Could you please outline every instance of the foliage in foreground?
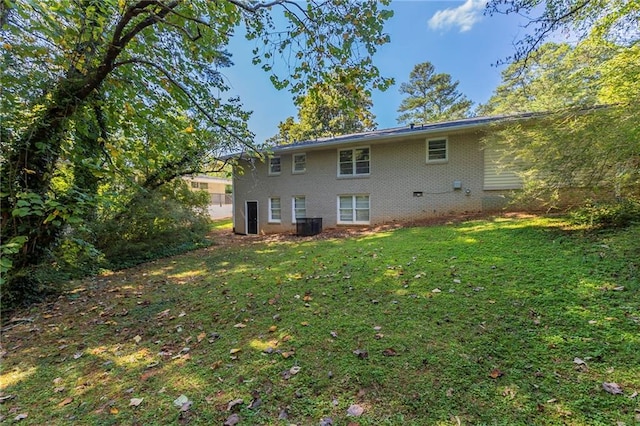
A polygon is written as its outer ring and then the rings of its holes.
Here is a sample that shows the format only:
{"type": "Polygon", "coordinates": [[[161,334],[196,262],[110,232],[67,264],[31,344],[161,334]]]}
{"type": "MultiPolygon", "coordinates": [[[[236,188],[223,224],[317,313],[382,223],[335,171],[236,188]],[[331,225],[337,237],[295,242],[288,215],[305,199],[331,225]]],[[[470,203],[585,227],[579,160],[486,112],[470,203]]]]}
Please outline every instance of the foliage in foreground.
{"type": "Polygon", "coordinates": [[[203,191],[191,191],[182,180],[177,180],[170,185],[166,185],[156,191],[140,193],[123,209],[114,217],[96,224],[96,246],[104,255],[108,269],[119,269],[131,266],[160,257],[181,253],[190,249],[207,245],[206,235],[209,231],[210,221],[207,209],[209,201],[209,194],[203,191]]]}
{"type": "Polygon", "coordinates": [[[485,137],[485,143],[502,153],[501,163],[509,169],[520,170],[520,176],[524,182],[524,190],[517,195],[520,200],[538,200],[551,207],[573,204],[564,197],[567,188],[584,188],[586,198],[610,200],[616,197],[639,197],[640,183],[640,43],[628,45],[601,40],[594,36],[575,45],[547,43],[528,59],[527,66],[522,63],[514,63],[503,71],[503,81],[487,104],[478,109],[481,114],[540,113],[532,119],[501,123],[485,137]]]}
{"type": "Polygon", "coordinates": [[[62,0],[49,1],[5,0],[0,2],[0,60],[3,71],[0,75],[0,251],[2,255],[0,285],[30,293],[38,291],[29,271],[41,263],[69,230],[88,225],[101,210],[110,208],[108,193],[152,192],[180,176],[221,170],[222,157],[230,152],[254,149],[253,134],[246,126],[250,114],[231,90],[221,70],[231,65],[230,41],[239,27],[254,48],[252,62],[268,73],[275,88],[289,89],[294,96],[315,92],[336,79],[367,91],[387,88],[392,81],[381,76],[371,59],[378,47],[390,41],[383,31],[384,22],[393,15],[385,1],[346,2],[342,0],[295,2],[283,0],[268,1],[62,0]]]}
{"type": "Polygon", "coordinates": [[[573,221],[579,224],[595,228],[623,228],[631,225],[640,223],[640,201],[629,199],[606,203],[600,203],[588,202],[582,207],[572,212],[571,217],[573,221]]]}
{"type": "Polygon", "coordinates": [[[209,245],[211,241],[207,238],[210,228],[210,220],[207,209],[209,200],[208,193],[201,191],[191,191],[181,178],[152,191],[139,191],[129,195],[115,194],[110,203],[111,210],[104,209],[91,220],[79,226],[69,226],[51,249],[47,251],[41,262],[28,268],[17,270],[2,269],[3,277],[7,282],[2,285],[2,312],[6,313],[19,306],[23,306],[60,293],[62,284],[67,280],[97,274],[102,270],[117,270],[162,257],[170,256],[209,245]]]}
{"type": "Polygon", "coordinates": [[[602,425],[637,422],[640,386],[638,345],[640,273],[640,227],[596,233],[568,229],[562,220],[497,218],[446,226],[389,230],[346,238],[278,240],[255,240],[239,236],[239,245],[217,246],[72,284],[64,297],[20,313],[3,331],[2,416],[8,420],[24,415],[23,424],[66,424],[72,421],[89,424],[220,424],[236,413],[244,424],[316,424],[329,417],[336,425],[354,421],[361,425],[531,424],[602,425]],[[357,419],[346,415],[351,412],[365,411],[357,419]]]}

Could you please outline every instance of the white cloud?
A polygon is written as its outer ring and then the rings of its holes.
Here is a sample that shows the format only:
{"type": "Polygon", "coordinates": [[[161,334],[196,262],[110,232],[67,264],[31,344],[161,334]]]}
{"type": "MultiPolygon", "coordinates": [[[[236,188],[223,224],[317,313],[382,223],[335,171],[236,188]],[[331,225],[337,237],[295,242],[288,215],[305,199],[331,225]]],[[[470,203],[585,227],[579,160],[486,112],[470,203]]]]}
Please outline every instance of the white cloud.
{"type": "Polygon", "coordinates": [[[482,17],[482,13],[485,7],[486,0],[466,0],[463,4],[455,8],[449,8],[437,11],[428,21],[429,27],[434,30],[441,29],[445,30],[454,27],[459,27],[461,33],[471,30],[474,24],[478,22],[482,17]]]}

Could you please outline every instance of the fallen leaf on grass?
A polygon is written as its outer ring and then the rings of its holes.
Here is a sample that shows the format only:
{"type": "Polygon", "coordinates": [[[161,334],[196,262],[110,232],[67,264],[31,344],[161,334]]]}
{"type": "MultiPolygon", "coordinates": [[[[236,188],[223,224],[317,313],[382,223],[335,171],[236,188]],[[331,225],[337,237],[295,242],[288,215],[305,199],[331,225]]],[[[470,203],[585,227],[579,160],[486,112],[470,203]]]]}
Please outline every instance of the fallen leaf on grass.
{"type": "Polygon", "coordinates": [[[62,407],[67,405],[73,402],[73,398],[69,397],[67,397],[59,403],[58,402],[58,407],[62,407]]]}
{"type": "Polygon", "coordinates": [[[115,407],[110,407],[109,412],[114,415],[119,413],[119,410],[115,407]]]}
{"type": "Polygon", "coordinates": [[[230,350],[230,354],[233,354],[231,355],[241,352],[242,349],[240,348],[234,348],[230,350]]]}
{"type": "Polygon", "coordinates": [[[247,408],[252,410],[258,408],[262,405],[262,401],[260,397],[259,396],[255,396],[250,403],[247,408]]]}
{"type": "Polygon", "coordinates": [[[286,351],[281,353],[282,357],[286,359],[296,354],[295,353],[294,351],[286,351]]]}
{"type": "Polygon", "coordinates": [[[206,333],[204,332],[200,332],[202,333],[198,334],[197,338],[197,342],[199,343],[203,341],[206,337],[206,333]]]}
{"type": "Polygon", "coordinates": [[[384,349],[383,352],[382,352],[384,356],[397,356],[398,354],[396,350],[392,348],[388,348],[384,349]]]}
{"type": "Polygon", "coordinates": [[[575,364],[580,365],[586,365],[586,362],[583,360],[577,357],[575,357],[573,361],[575,364]]]}
{"type": "Polygon", "coordinates": [[[504,374],[501,370],[497,369],[493,369],[489,374],[489,377],[495,379],[496,379],[504,375],[504,374]]]}
{"type": "Polygon", "coordinates": [[[163,311],[162,311],[157,314],[156,315],[156,319],[158,319],[163,318],[168,316],[170,311],[171,310],[167,309],[163,311]]]}
{"type": "Polygon", "coordinates": [[[348,408],[347,412],[347,416],[357,417],[361,416],[364,412],[364,408],[361,406],[357,404],[353,404],[348,408]]]}
{"type": "Polygon", "coordinates": [[[229,402],[227,406],[227,411],[232,411],[235,407],[244,403],[244,400],[240,398],[238,398],[229,402]]]}
{"type": "Polygon", "coordinates": [[[141,336],[137,335],[133,338],[133,339],[136,344],[139,344],[140,343],[142,339],[141,336]]]}
{"type": "Polygon", "coordinates": [[[358,358],[363,359],[367,358],[368,356],[368,352],[365,350],[359,349],[357,349],[353,351],[353,355],[354,353],[358,358]]]}
{"type": "Polygon", "coordinates": [[[288,412],[287,408],[285,408],[281,410],[278,416],[279,421],[280,420],[284,420],[288,419],[288,412]]]}
{"type": "Polygon", "coordinates": [[[186,395],[182,394],[177,399],[173,401],[174,405],[180,408],[180,411],[188,411],[192,405],[192,401],[190,401],[186,395]]]}
{"type": "Polygon", "coordinates": [[[603,382],[602,386],[605,391],[612,394],[616,395],[617,394],[623,394],[623,390],[622,389],[617,383],[611,382],[603,382]]]}
{"type": "Polygon", "coordinates": [[[293,366],[289,371],[290,371],[291,375],[295,375],[297,374],[301,371],[301,367],[297,366],[293,366]]]}
{"type": "Polygon", "coordinates": [[[227,418],[223,425],[224,426],[234,426],[240,423],[241,418],[240,417],[238,414],[234,413],[227,418]]]}
{"type": "Polygon", "coordinates": [[[2,395],[4,396],[0,396],[0,404],[4,404],[5,402],[14,398],[15,398],[15,395],[2,395]]]}
{"type": "Polygon", "coordinates": [[[275,332],[277,330],[277,326],[273,325],[269,327],[268,331],[271,333],[275,332]]]}
{"type": "Polygon", "coordinates": [[[234,328],[245,328],[246,326],[246,324],[242,323],[238,323],[234,325],[234,328]]]}
{"type": "Polygon", "coordinates": [[[14,421],[19,421],[27,418],[28,417],[28,413],[20,413],[22,414],[18,414],[14,419],[14,421]]]}
{"type": "Polygon", "coordinates": [[[129,406],[132,406],[137,407],[143,402],[144,398],[132,398],[131,397],[129,406]]]}

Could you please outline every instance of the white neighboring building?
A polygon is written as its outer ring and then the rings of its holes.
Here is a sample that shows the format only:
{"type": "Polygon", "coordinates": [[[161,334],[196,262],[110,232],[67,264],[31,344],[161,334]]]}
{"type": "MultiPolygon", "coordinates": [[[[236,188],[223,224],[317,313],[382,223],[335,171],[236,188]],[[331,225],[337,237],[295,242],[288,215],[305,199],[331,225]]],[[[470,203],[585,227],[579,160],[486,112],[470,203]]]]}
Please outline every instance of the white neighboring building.
{"type": "Polygon", "coordinates": [[[210,197],[210,202],[208,208],[208,212],[212,219],[223,219],[232,217],[233,213],[233,195],[226,193],[227,187],[232,186],[232,180],[224,178],[200,175],[194,176],[184,176],[183,179],[189,183],[191,189],[195,191],[197,190],[206,191],[210,197]]]}

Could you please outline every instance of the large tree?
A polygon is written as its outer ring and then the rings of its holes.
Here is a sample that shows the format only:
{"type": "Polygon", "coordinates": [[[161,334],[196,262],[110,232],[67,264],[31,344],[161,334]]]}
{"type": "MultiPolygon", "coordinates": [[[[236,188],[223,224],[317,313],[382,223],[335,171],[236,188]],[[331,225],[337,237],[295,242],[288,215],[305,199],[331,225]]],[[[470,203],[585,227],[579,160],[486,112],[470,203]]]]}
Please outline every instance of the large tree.
{"type": "Polygon", "coordinates": [[[279,133],[269,140],[270,143],[285,144],[294,142],[374,130],[376,126],[375,117],[370,109],[373,105],[369,91],[352,83],[344,84],[327,84],[323,83],[317,85],[316,90],[299,97],[294,101],[298,108],[298,122],[291,116],[278,124],[279,133]]]}
{"type": "Polygon", "coordinates": [[[408,83],[402,83],[400,87],[400,93],[407,95],[402,101],[398,110],[400,114],[397,120],[401,124],[415,123],[416,124],[464,118],[469,116],[472,103],[465,95],[458,91],[459,81],[452,81],[451,75],[444,73],[436,73],[433,65],[427,61],[416,65],[410,74],[408,83]]]}
{"type": "Polygon", "coordinates": [[[501,127],[487,137],[486,143],[501,147],[505,160],[514,158],[522,170],[526,191],[522,195],[527,198],[535,197],[552,205],[561,198],[564,188],[583,188],[582,196],[602,198],[640,197],[640,45],[622,46],[597,39],[587,39],[574,47],[564,44],[545,44],[527,58],[527,67],[517,62],[509,66],[503,73],[503,81],[487,104],[480,107],[480,113],[487,115],[523,112],[538,112],[534,119],[501,127]]]}
{"type": "Polygon", "coordinates": [[[213,0],[61,0],[45,2],[6,0],[0,3],[0,20],[3,42],[2,104],[0,122],[2,176],[0,183],[3,293],[7,286],[21,292],[30,288],[28,268],[42,260],[67,226],[82,222],[94,211],[103,211],[111,205],[101,205],[100,187],[111,184],[110,193],[125,192],[134,198],[136,193],[153,191],[178,175],[205,170],[221,153],[253,147],[253,135],[246,126],[248,115],[239,100],[224,94],[229,91],[220,69],[231,64],[227,46],[237,27],[243,26],[249,40],[255,42],[254,62],[268,72],[275,87],[289,89],[295,96],[316,90],[318,83],[329,82],[339,72],[366,89],[385,89],[391,82],[380,76],[371,59],[377,47],[389,41],[382,26],[392,13],[375,1],[356,3],[333,0],[320,2],[213,0]],[[282,58],[292,58],[281,68],[282,58]]]}
{"type": "Polygon", "coordinates": [[[528,199],[536,197],[552,206],[567,187],[582,187],[584,193],[598,197],[640,197],[640,29],[637,24],[640,14],[640,3],[634,0],[547,0],[543,2],[524,0],[491,0],[486,7],[490,13],[517,13],[528,17],[527,34],[516,42],[516,49],[508,67],[503,73],[503,81],[487,104],[480,107],[481,114],[507,114],[517,112],[540,112],[536,119],[500,127],[486,141],[504,151],[504,160],[514,160],[522,170],[526,190],[522,195],[528,199]],[[559,32],[570,33],[578,42],[573,45],[545,43],[546,39],[559,32]]]}

